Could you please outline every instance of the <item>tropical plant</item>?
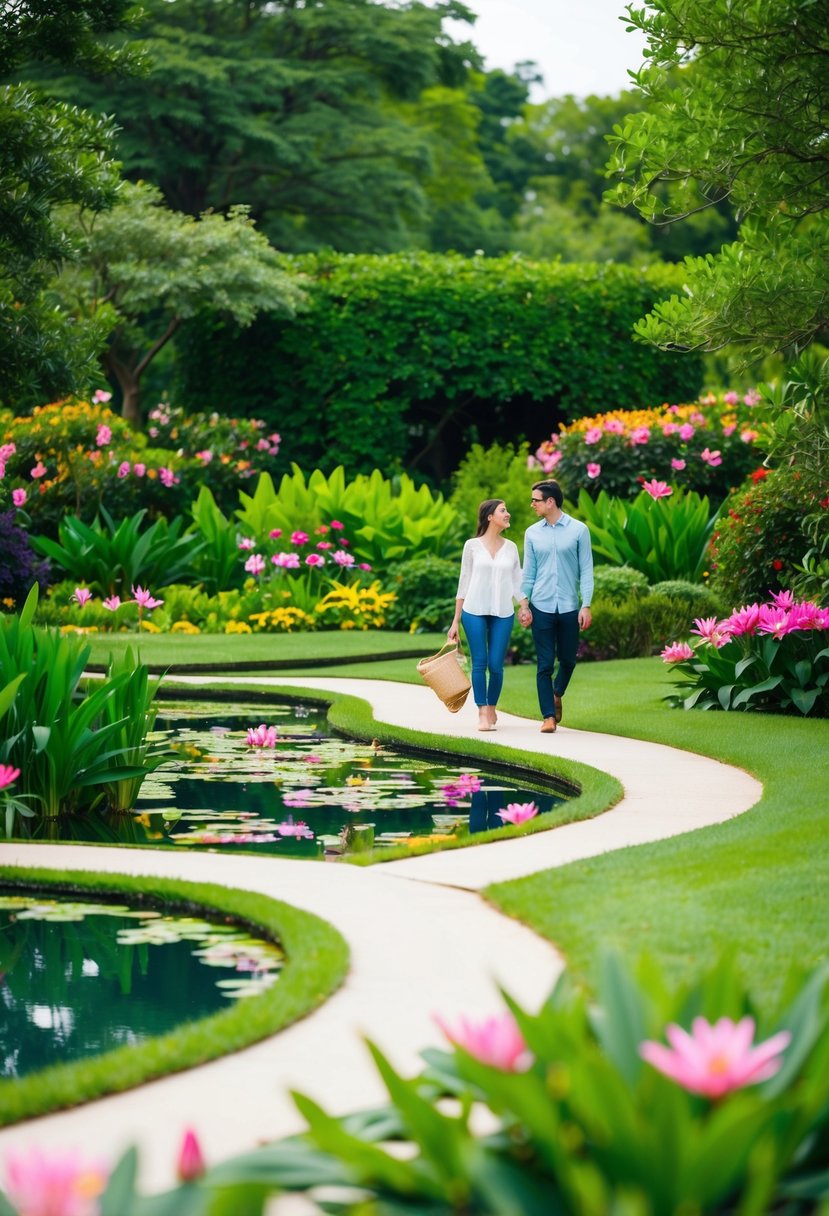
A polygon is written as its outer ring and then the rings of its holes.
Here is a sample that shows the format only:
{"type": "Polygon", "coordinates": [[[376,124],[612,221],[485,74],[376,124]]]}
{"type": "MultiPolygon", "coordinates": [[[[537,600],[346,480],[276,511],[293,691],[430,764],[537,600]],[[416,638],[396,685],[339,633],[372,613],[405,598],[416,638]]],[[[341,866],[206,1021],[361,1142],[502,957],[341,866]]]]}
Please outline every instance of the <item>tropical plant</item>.
{"type": "Polygon", "coordinates": [[[490,498],[502,498],[513,515],[513,526],[518,533],[522,524],[531,523],[529,503],[532,484],[539,479],[539,474],[532,461],[527,442],[518,445],[494,443],[486,447],[475,442],[469,449],[452,477],[452,490],[449,501],[461,521],[466,535],[473,534],[479,503],[490,498]]]}
{"type": "Polygon", "coordinates": [[[117,726],[111,741],[119,751],[114,760],[114,775],[104,786],[109,809],[124,813],[135,807],[144,779],[174,754],[161,743],[150,740],[157,714],[155,699],[161,681],[150,682],[148,667],[128,647],[119,658],[111,658],[107,671],[107,680],[113,684],[113,695],[103,703],[100,723],[117,726]],[[117,776],[119,768],[130,771],[133,775],[117,776]]]}
{"type": "Polygon", "coordinates": [[[202,549],[196,559],[195,570],[209,592],[220,592],[239,585],[243,578],[243,570],[240,562],[236,527],[218,506],[211,490],[204,484],[191,508],[195,528],[202,539],[202,549]]]}
{"type": "Polygon", "coordinates": [[[672,579],[701,580],[705,569],[707,547],[717,516],[711,512],[708,498],[679,488],[674,490],[664,482],[648,483],[634,500],[614,499],[602,490],[594,500],[583,488],[579,494],[577,506],[568,508],[589,526],[594,556],[600,561],[628,566],[645,574],[651,583],[672,579]]]}
{"type": "Polygon", "coordinates": [[[673,638],[688,631],[693,619],[687,603],[661,594],[649,593],[641,597],[634,596],[621,601],[606,600],[600,595],[594,596],[592,621],[589,629],[581,635],[579,654],[580,659],[602,660],[646,657],[657,653],[673,638]]]}
{"type": "Polygon", "coordinates": [[[75,516],[67,516],[59,525],[57,543],[44,536],[33,537],[32,542],[36,549],[65,571],[71,578],[104,596],[118,595],[127,598],[134,586],[145,584],[160,587],[185,579],[194,573],[196,559],[204,544],[197,534],[184,532],[185,519],[179,515],[169,523],[162,517],[141,531],[147,511],[143,509],[117,523],[103,506],[91,526],[75,516]]]}
{"type": "Polygon", "coordinates": [[[673,707],[811,714],[816,717],[829,716],[829,608],[819,608],[816,604],[796,601],[790,592],[780,592],[766,603],[743,606],[721,621],[714,617],[696,620],[693,632],[700,636],[693,646],[685,642],[674,642],[663,651],[663,660],[671,665],[679,690],[665,698],[673,707]]]}
{"type": "Polygon", "coordinates": [[[421,632],[447,628],[452,617],[459,576],[458,562],[438,557],[423,557],[389,567],[384,585],[394,592],[395,598],[388,608],[387,623],[389,628],[421,632]]]}
{"type": "Polygon", "coordinates": [[[614,603],[622,603],[632,598],[646,596],[649,591],[648,577],[642,572],[625,565],[620,566],[598,565],[594,572],[594,599],[600,599],[614,603]]]}

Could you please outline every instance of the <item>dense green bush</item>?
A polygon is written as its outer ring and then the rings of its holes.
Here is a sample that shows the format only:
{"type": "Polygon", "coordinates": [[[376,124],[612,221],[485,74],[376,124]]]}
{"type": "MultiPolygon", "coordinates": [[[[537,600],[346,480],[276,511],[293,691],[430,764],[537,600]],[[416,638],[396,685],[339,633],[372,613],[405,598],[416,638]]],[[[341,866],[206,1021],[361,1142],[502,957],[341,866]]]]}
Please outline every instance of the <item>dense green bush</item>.
{"type": "Polygon", "coordinates": [[[614,603],[620,603],[632,598],[637,598],[648,594],[649,586],[647,576],[642,572],[627,566],[598,565],[594,571],[594,601],[600,599],[614,603]]]}
{"type": "Polygon", "coordinates": [[[517,445],[495,443],[486,448],[479,444],[473,444],[452,476],[452,490],[449,500],[470,536],[474,531],[479,504],[490,497],[503,499],[512,515],[511,537],[520,547],[524,529],[535,521],[529,503],[532,484],[542,476],[539,471],[530,467],[529,446],[525,443],[517,445]]]}
{"type": "Polygon", "coordinates": [[[391,567],[384,582],[386,589],[394,592],[396,597],[387,614],[388,628],[421,632],[440,631],[448,628],[453,616],[459,573],[459,562],[432,556],[427,556],[391,567]]]}
{"type": "Polygon", "coordinates": [[[619,602],[598,598],[594,600],[591,626],[582,636],[579,656],[585,659],[601,660],[646,657],[659,652],[670,640],[687,632],[691,622],[687,604],[663,595],[649,594],[619,602]]]}
{"type": "Polygon", "coordinates": [[[291,268],[306,274],[307,311],[289,321],[262,317],[243,333],[205,317],[187,324],[177,339],[180,375],[175,398],[188,409],[223,408],[231,400],[237,410],[263,417],[279,428],[291,459],[327,470],[342,462],[353,472],[404,467],[444,480],[472,442],[490,443],[537,435],[540,410],[551,425],[606,406],[625,407],[695,398],[701,386],[700,363],[696,356],[667,354],[631,339],[632,326],[654,303],[680,289],[682,271],[664,265],[645,270],[618,265],[569,265],[526,262],[518,256],[491,258],[415,253],[383,256],[321,254],[289,259],[291,268]]]}
{"type": "Polygon", "coordinates": [[[725,606],[721,598],[709,587],[701,584],[679,579],[674,579],[653,584],[650,588],[651,595],[661,595],[685,604],[691,617],[717,615],[722,615],[725,610],[725,606]]]}

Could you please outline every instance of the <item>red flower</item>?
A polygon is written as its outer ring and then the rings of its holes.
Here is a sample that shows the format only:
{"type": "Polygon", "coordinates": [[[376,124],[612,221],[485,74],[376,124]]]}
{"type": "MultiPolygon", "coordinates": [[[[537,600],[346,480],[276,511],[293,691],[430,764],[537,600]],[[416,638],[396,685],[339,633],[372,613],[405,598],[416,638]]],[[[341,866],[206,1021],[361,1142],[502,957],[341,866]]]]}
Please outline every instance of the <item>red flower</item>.
{"type": "Polygon", "coordinates": [[[782,560],[776,558],[772,563],[773,568],[776,572],[782,570],[784,564],[782,560]]]}
{"type": "Polygon", "coordinates": [[[767,477],[769,473],[769,469],[762,467],[760,467],[751,474],[751,478],[754,483],[756,483],[767,477]]]}
{"type": "Polygon", "coordinates": [[[829,509],[829,495],[821,500],[819,504],[822,509],[829,509]]]}

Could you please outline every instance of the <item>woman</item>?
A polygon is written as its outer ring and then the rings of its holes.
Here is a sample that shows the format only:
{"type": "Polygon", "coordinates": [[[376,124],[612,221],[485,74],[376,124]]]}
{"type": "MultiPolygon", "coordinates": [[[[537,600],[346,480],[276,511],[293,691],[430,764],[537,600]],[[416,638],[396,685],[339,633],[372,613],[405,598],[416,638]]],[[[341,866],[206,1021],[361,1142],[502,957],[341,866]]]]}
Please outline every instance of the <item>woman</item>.
{"type": "Polygon", "coordinates": [[[502,688],[504,663],[514,620],[514,601],[519,601],[523,612],[528,606],[527,598],[520,593],[521,569],[517,545],[501,536],[511,520],[503,499],[487,499],[479,506],[476,536],[464,544],[454,620],[447,634],[448,641],[456,642],[459,636],[458,625],[462,621],[472,657],[472,690],[479,713],[479,731],[495,730],[497,702],[502,688]]]}

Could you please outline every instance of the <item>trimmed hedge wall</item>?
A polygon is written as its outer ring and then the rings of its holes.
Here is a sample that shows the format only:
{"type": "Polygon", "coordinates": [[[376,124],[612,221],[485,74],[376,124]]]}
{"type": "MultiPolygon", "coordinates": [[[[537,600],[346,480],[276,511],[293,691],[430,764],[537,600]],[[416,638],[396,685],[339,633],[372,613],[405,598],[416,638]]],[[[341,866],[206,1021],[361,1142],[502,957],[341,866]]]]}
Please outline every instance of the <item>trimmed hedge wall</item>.
{"type": "Polygon", "coordinates": [[[245,331],[204,317],[187,325],[178,339],[179,377],[174,399],[187,410],[213,409],[260,416],[281,433],[283,459],[326,471],[343,462],[351,473],[404,468],[441,481],[451,473],[472,442],[538,441],[560,422],[616,407],[636,407],[695,399],[701,387],[701,362],[696,356],[667,354],[632,340],[632,325],[659,300],[680,289],[682,268],[661,265],[644,270],[618,265],[584,265],[526,262],[516,255],[493,259],[417,253],[385,256],[322,254],[286,258],[286,264],[303,275],[308,309],[294,319],[261,318],[245,331]]]}

